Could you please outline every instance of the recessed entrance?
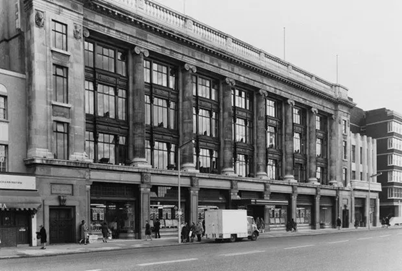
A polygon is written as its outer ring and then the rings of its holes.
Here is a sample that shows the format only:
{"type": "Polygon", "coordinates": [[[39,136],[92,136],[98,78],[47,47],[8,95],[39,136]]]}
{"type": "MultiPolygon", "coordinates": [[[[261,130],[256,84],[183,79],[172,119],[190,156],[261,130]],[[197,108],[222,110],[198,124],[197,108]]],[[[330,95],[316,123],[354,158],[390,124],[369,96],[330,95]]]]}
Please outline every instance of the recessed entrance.
{"type": "Polygon", "coordinates": [[[49,214],[49,241],[51,244],[60,243],[70,243],[74,242],[74,223],[75,219],[74,214],[74,207],[50,207],[49,214]]]}

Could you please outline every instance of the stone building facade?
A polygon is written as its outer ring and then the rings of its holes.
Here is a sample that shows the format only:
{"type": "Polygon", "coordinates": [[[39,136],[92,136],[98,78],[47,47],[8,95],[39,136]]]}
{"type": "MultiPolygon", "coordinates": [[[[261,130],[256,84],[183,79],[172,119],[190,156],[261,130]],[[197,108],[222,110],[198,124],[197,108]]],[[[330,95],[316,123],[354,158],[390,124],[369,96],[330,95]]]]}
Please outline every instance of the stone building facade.
{"type": "MultiPolygon", "coordinates": [[[[98,232],[100,224],[106,221],[113,230],[113,238],[143,238],[145,220],[160,219],[165,227],[177,227],[177,217],[182,212],[182,221],[195,222],[202,218],[205,210],[219,208],[244,208],[251,216],[264,219],[266,230],[284,230],[286,222],[292,218],[302,227],[317,229],[334,226],[336,218],[340,215],[346,228],[354,223],[356,199],[361,203],[366,218],[370,212],[369,203],[374,200],[373,226],[378,222],[378,192],[381,188],[374,178],[369,196],[366,181],[355,184],[351,178],[350,145],[354,138],[349,128],[350,110],[355,106],[345,87],[327,81],[233,37],[168,8],[149,1],[64,1],[14,0],[18,5],[7,5],[10,10],[20,5],[19,13],[24,20],[19,31],[23,34],[26,68],[22,72],[26,75],[27,135],[26,157],[17,161],[25,166],[21,171],[35,176],[42,203],[35,214],[38,224],[44,224],[50,233],[49,243],[76,242],[79,235],[78,227],[82,219],[89,222],[92,234],[98,232]],[[181,210],[178,211],[179,189],[178,175],[180,178],[181,210]]],[[[375,140],[359,137],[360,144],[375,145],[375,140]]]]}

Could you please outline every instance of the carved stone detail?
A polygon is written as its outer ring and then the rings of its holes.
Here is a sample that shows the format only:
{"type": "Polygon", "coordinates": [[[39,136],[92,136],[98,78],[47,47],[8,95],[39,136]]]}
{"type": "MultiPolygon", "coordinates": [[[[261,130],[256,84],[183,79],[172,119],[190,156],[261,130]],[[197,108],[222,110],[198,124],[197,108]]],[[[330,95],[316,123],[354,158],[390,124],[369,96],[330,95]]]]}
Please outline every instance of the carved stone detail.
{"type": "Polygon", "coordinates": [[[199,188],[199,179],[196,177],[191,177],[191,187],[195,188],[199,188]]]}
{"type": "Polygon", "coordinates": [[[314,108],[311,108],[311,112],[315,115],[318,114],[318,109],[314,108]]]}
{"type": "Polygon", "coordinates": [[[36,10],[35,18],[35,22],[37,26],[37,27],[42,28],[44,25],[45,20],[45,16],[43,11],[36,10]]]}
{"type": "Polygon", "coordinates": [[[76,24],[74,24],[74,28],[73,33],[75,39],[80,40],[82,37],[82,27],[80,25],[76,24]]]}
{"type": "Polygon", "coordinates": [[[268,91],[264,89],[260,89],[259,92],[264,98],[267,98],[268,96],[268,91]]]}
{"type": "Polygon", "coordinates": [[[225,80],[226,84],[227,84],[232,87],[236,86],[235,85],[235,80],[231,78],[227,78],[229,77],[225,78],[225,80]]]}
{"type": "Polygon", "coordinates": [[[192,73],[196,73],[197,71],[197,70],[196,66],[186,63],[184,66],[184,69],[191,72],[192,73]]]}
{"type": "Polygon", "coordinates": [[[297,197],[298,191],[298,187],[296,185],[292,185],[292,191],[293,195],[296,195],[297,197]]]}
{"type": "Polygon", "coordinates": [[[236,181],[231,181],[231,189],[236,190],[238,190],[238,182],[236,181]]]}
{"type": "Polygon", "coordinates": [[[86,39],[87,38],[90,36],[90,33],[88,29],[87,28],[83,28],[83,35],[86,39]]]}
{"type": "Polygon", "coordinates": [[[288,98],[287,103],[293,107],[295,106],[295,101],[291,99],[289,99],[288,98]]]}
{"type": "Polygon", "coordinates": [[[135,46],[134,51],[137,54],[141,54],[141,53],[146,57],[150,56],[149,55],[149,51],[147,49],[137,46],[135,46]]]}
{"type": "Polygon", "coordinates": [[[269,198],[270,200],[271,188],[270,190],[270,185],[269,183],[265,183],[264,186],[264,199],[268,200],[269,198]]]}
{"type": "Polygon", "coordinates": [[[151,182],[151,174],[149,173],[141,173],[141,183],[144,184],[150,184],[151,182]]]}

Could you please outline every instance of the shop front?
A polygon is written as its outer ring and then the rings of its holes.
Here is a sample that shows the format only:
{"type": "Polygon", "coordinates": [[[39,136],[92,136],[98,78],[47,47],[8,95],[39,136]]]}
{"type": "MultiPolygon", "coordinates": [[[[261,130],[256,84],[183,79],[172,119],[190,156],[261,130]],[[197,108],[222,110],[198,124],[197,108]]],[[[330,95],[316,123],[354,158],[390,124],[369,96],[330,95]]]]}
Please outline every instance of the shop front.
{"type": "Polygon", "coordinates": [[[89,227],[91,235],[95,235],[102,236],[101,227],[103,223],[106,223],[112,233],[112,239],[126,239],[135,238],[135,233],[139,231],[139,227],[136,227],[136,217],[140,212],[138,208],[135,195],[137,190],[137,185],[106,183],[94,183],[91,186],[90,220],[90,224],[89,227]]]}
{"type": "Polygon", "coordinates": [[[334,224],[334,207],[333,198],[325,196],[320,197],[320,211],[319,215],[320,221],[320,228],[332,228],[334,224]]]}
{"type": "Polygon", "coordinates": [[[356,198],[354,199],[355,209],[355,225],[359,226],[360,227],[365,227],[366,225],[365,207],[365,203],[366,199],[364,198],[356,198]]]}
{"type": "Polygon", "coordinates": [[[298,195],[297,199],[296,218],[296,223],[298,224],[298,228],[304,227],[305,228],[311,227],[313,223],[312,218],[312,213],[313,207],[312,209],[313,203],[313,197],[308,195],[298,195]]]}
{"type": "Polygon", "coordinates": [[[41,198],[36,188],[36,177],[20,175],[10,175],[0,174],[0,247],[13,247],[23,245],[36,246],[37,241],[36,236],[36,213],[42,202],[41,198]]]}

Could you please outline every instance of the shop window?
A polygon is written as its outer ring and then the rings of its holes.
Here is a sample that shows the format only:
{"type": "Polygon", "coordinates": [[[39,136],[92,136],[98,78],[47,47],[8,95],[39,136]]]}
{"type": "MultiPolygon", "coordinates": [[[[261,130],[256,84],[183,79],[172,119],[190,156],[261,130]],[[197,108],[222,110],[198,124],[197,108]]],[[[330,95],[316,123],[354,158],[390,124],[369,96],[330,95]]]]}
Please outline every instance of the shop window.
{"type": "Polygon", "coordinates": [[[3,144],[0,144],[0,172],[6,172],[8,167],[8,146],[3,144]]]}
{"type": "Polygon", "coordinates": [[[64,67],[57,65],[53,65],[53,100],[62,103],[68,103],[68,71],[66,67],[64,67]]]}
{"type": "Polygon", "coordinates": [[[53,20],[52,23],[52,46],[55,48],[62,50],[67,51],[67,25],[53,20]]]}
{"type": "Polygon", "coordinates": [[[54,136],[54,144],[53,148],[55,153],[54,154],[56,159],[61,159],[68,160],[69,156],[68,149],[68,135],[69,133],[68,128],[68,124],[66,123],[58,122],[54,122],[53,128],[54,136]]]}

